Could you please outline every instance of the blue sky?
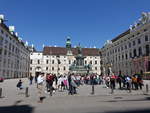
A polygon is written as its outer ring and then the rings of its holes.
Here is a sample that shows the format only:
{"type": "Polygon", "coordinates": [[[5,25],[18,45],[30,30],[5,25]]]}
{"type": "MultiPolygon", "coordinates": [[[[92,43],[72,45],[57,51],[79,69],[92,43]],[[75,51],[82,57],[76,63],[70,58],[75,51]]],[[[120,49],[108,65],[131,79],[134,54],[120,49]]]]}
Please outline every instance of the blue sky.
{"type": "Polygon", "coordinates": [[[96,46],[98,48],[102,47],[106,40],[110,40],[114,38],[121,33],[128,29],[130,24],[132,24],[141,16],[141,12],[146,12],[150,11],[150,0],[0,0],[0,14],[4,14],[6,19],[8,19],[7,25],[14,25],[16,30],[14,31],[18,32],[19,36],[23,38],[24,41],[28,40],[29,44],[33,43],[38,50],[42,50],[42,45],[53,46],[55,45],[60,46],[65,46],[66,37],[69,36],[71,37],[72,45],[78,45],[79,42],[84,47],[92,47],[96,46]]]}

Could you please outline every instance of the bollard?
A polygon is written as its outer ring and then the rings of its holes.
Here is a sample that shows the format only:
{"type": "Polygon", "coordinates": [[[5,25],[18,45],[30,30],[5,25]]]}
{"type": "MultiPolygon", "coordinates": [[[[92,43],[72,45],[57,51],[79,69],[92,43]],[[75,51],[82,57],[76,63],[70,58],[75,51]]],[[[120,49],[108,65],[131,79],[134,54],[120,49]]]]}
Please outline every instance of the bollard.
{"type": "Polygon", "coordinates": [[[131,93],[131,88],[129,88],[129,93],[131,93]]]}
{"type": "Polygon", "coordinates": [[[114,92],[114,88],[112,83],[111,85],[111,94],[115,93],[114,92]]]}
{"type": "Polygon", "coordinates": [[[90,94],[94,95],[95,91],[94,88],[94,84],[92,84],[92,93],[90,94]]]}
{"type": "Polygon", "coordinates": [[[111,88],[111,94],[115,93],[114,92],[114,88],[112,86],[111,88]]]}
{"type": "Polygon", "coordinates": [[[149,92],[148,85],[147,83],[146,85],[146,93],[148,93],[149,92]]]}
{"type": "Polygon", "coordinates": [[[2,88],[0,88],[0,98],[2,98],[2,88]]]}
{"type": "Polygon", "coordinates": [[[131,83],[129,83],[129,93],[131,93],[131,83]]]}
{"type": "Polygon", "coordinates": [[[25,92],[25,96],[28,97],[29,97],[29,93],[28,95],[29,91],[28,93],[28,87],[26,87],[25,92]]]}

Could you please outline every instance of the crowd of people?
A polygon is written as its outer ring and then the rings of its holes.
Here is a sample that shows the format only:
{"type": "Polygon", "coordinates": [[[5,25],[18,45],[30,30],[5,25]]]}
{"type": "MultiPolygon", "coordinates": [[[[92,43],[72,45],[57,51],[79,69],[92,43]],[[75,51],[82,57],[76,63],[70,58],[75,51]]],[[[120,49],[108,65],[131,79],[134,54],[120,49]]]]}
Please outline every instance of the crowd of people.
{"type": "MultiPolygon", "coordinates": [[[[35,77],[31,76],[29,78],[29,84],[31,85],[33,84],[33,80],[35,80],[35,82],[37,85],[38,92],[39,96],[39,102],[42,102],[42,98],[44,90],[45,90],[45,93],[47,93],[51,96],[52,96],[54,92],[58,91],[60,92],[64,92],[64,91],[68,92],[68,95],[72,95],[77,94],[77,87],[78,89],[80,85],[85,85],[83,84],[90,85],[101,85],[101,84],[106,86],[106,88],[111,88],[115,89],[117,88],[122,90],[123,89],[131,90],[131,89],[135,90],[142,89],[143,83],[142,77],[140,75],[126,76],[120,76],[122,75],[116,76],[112,73],[111,75],[107,76],[103,76],[96,74],[90,74],[82,75],[71,73],[66,74],[57,76],[54,74],[49,73],[45,75],[44,73],[40,73],[39,75],[35,77]]],[[[23,89],[22,85],[22,81],[20,79],[17,84],[17,86],[19,89],[23,89]]]]}
{"type": "Polygon", "coordinates": [[[114,88],[115,89],[116,88],[116,84],[118,84],[119,88],[119,89],[136,90],[141,89],[142,91],[142,86],[144,85],[143,82],[142,76],[140,75],[134,74],[136,75],[130,76],[126,75],[122,76],[123,75],[116,76],[113,74],[110,76],[106,76],[102,77],[106,80],[105,81],[107,88],[110,87],[110,88],[114,88]]]}

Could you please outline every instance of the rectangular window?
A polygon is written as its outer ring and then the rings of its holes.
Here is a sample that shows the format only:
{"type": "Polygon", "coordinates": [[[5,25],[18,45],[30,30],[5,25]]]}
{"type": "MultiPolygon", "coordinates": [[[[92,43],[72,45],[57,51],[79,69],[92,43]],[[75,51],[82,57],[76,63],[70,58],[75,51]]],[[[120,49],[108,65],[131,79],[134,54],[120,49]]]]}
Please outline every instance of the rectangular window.
{"type": "Polygon", "coordinates": [[[124,59],[124,55],[122,55],[122,59],[124,59]]]}
{"type": "Polygon", "coordinates": [[[7,55],[7,50],[5,50],[4,53],[4,55],[7,55]]]}
{"type": "Polygon", "coordinates": [[[1,31],[2,35],[4,32],[2,29],[1,31]]]}
{"type": "Polygon", "coordinates": [[[48,60],[46,60],[46,64],[48,64],[48,60]]]}
{"type": "Polygon", "coordinates": [[[46,70],[48,70],[48,67],[46,67],[46,70]]]}
{"type": "Polygon", "coordinates": [[[129,43],[129,48],[131,48],[131,43],[129,43]]]}
{"type": "Polygon", "coordinates": [[[66,69],[66,67],[64,67],[64,72],[66,69]]]}
{"type": "Polygon", "coordinates": [[[69,64],[71,64],[71,61],[69,59],[69,64]]]}
{"type": "Polygon", "coordinates": [[[12,48],[12,52],[14,52],[14,48],[15,48],[13,44],[12,48]]]}
{"type": "Polygon", "coordinates": [[[95,61],[95,64],[97,64],[97,61],[95,61]]]}
{"type": "Polygon", "coordinates": [[[97,70],[97,67],[95,67],[95,70],[97,70]]]}
{"type": "Polygon", "coordinates": [[[130,51],[130,58],[132,58],[132,53],[130,51]]]}
{"type": "Polygon", "coordinates": [[[58,64],[61,64],[60,60],[58,58],[58,64]]]}
{"type": "Polygon", "coordinates": [[[138,44],[142,43],[141,42],[140,38],[139,40],[138,38],[138,44]]]}
{"type": "Polygon", "coordinates": [[[148,41],[148,37],[149,36],[145,35],[145,41],[148,41]]]}
{"type": "Polygon", "coordinates": [[[54,60],[52,60],[52,64],[54,64],[54,60]]]}
{"type": "Polygon", "coordinates": [[[30,64],[32,64],[33,60],[30,60],[30,64]]]}
{"type": "Polygon", "coordinates": [[[54,67],[52,67],[53,72],[54,71],[54,67]]]}
{"type": "Polygon", "coordinates": [[[118,48],[118,52],[120,52],[120,48],[118,48]]]}
{"type": "Polygon", "coordinates": [[[38,64],[40,64],[40,60],[38,60],[38,64]]]}
{"type": "Polygon", "coordinates": [[[90,61],[90,64],[92,64],[92,61],[90,61]]]}
{"type": "Polygon", "coordinates": [[[2,55],[2,48],[0,48],[0,55],[2,55]]]}
{"type": "Polygon", "coordinates": [[[133,41],[133,46],[135,46],[135,41],[133,41]]]}
{"type": "Polygon", "coordinates": [[[126,59],[128,59],[128,55],[126,53],[126,59]]]}
{"type": "Polygon", "coordinates": [[[125,45],[125,49],[127,49],[127,45],[125,45]]]}

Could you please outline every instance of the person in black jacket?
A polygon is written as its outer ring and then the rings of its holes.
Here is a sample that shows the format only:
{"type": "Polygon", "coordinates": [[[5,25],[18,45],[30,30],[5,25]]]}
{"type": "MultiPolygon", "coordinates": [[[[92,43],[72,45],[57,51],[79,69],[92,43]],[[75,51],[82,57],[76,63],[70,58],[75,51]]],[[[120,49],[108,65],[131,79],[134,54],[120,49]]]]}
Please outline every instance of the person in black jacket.
{"type": "Polygon", "coordinates": [[[68,94],[71,94],[72,96],[73,92],[73,87],[71,82],[72,82],[71,74],[68,75],[68,80],[69,90],[68,94]]]}
{"type": "Polygon", "coordinates": [[[21,79],[20,79],[17,84],[16,87],[20,89],[20,90],[23,89],[22,84],[22,83],[21,79]]]}

